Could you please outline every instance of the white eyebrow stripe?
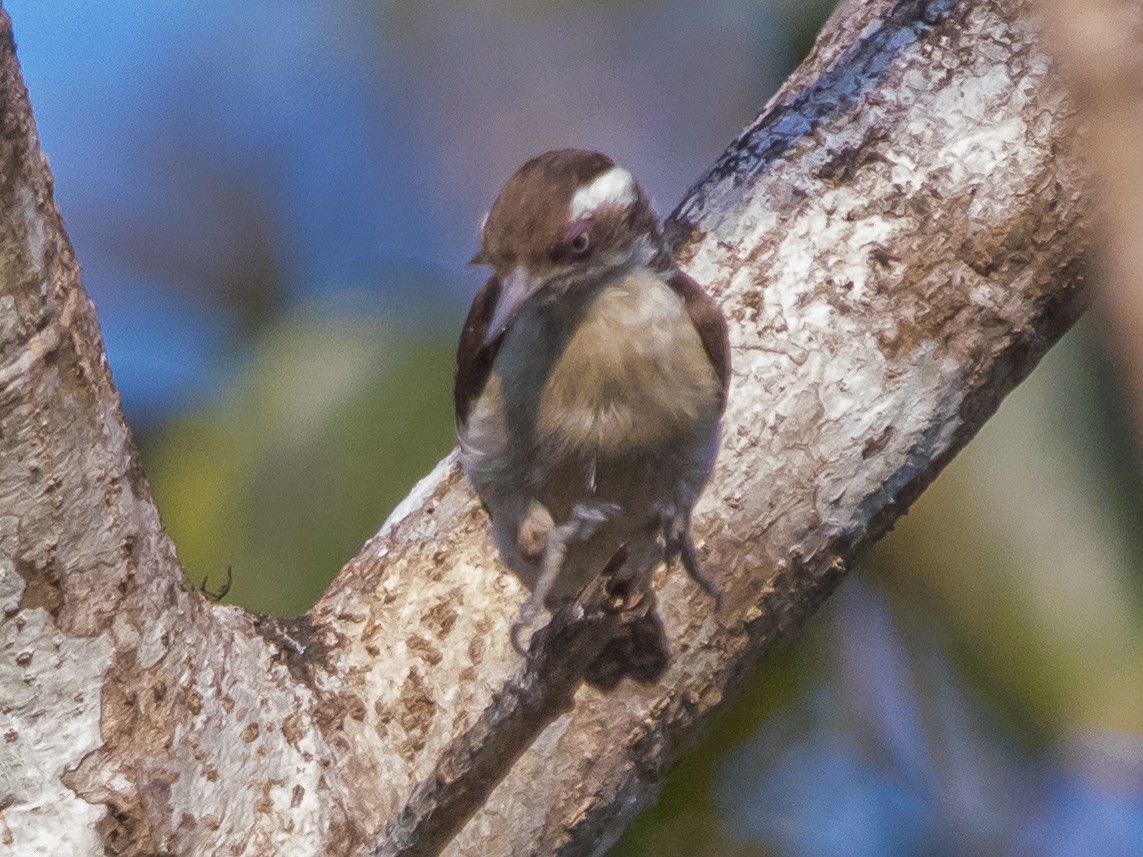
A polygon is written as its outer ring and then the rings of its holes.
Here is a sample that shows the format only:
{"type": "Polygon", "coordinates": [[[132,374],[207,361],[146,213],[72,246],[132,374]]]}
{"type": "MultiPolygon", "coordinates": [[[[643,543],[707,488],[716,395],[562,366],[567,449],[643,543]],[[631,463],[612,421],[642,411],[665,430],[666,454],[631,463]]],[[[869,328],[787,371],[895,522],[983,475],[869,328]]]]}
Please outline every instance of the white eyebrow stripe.
{"type": "Polygon", "coordinates": [[[579,189],[573,197],[570,206],[570,220],[576,220],[589,216],[604,205],[627,206],[636,200],[636,186],[633,178],[627,170],[618,166],[614,166],[594,179],[591,183],[579,189]]]}

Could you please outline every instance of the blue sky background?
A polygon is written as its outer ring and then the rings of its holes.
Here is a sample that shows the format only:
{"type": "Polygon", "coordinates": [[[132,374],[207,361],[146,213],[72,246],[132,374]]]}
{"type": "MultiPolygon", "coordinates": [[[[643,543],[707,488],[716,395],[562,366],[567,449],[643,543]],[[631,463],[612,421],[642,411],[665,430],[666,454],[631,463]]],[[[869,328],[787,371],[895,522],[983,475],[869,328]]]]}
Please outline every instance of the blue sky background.
{"type": "Polygon", "coordinates": [[[503,179],[520,162],[541,149],[571,144],[604,148],[635,170],[663,208],[669,209],[749,117],[792,59],[775,15],[752,3],[553,4],[546,13],[523,13],[513,4],[370,3],[345,0],[300,4],[264,0],[149,3],[15,0],[8,4],[43,143],[57,180],[57,197],[100,314],[111,362],[130,415],[150,423],[208,384],[229,335],[309,293],[362,287],[394,301],[429,277],[445,298],[466,301],[478,276],[463,269],[474,245],[476,224],[503,179]],[[234,269],[270,278],[273,286],[240,301],[234,269]],[[731,70],[697,81],[693,73],[711,66],[712,45],[731,70]],[[422,270],[414,285],[391,269],[422,270]],[[235,303],[254,316],[234,319],[235,303]]]}

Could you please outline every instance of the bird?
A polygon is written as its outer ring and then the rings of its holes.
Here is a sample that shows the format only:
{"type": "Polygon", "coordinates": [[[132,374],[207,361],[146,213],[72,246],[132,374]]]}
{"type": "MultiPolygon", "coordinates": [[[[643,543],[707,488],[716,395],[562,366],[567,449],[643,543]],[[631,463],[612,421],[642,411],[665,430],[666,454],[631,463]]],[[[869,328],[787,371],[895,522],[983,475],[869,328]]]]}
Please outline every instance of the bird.
{"type": "Polygon", "coordinates": [[[699,566],[691,533],[692,510],[711,474],[716,459],[732,369],[726,321],[715,300],[676,264],[647,195],[629,172],[601,152],[562,148],[533,157],[508,178],[484,220],[472,265],[491,268],[491,275],[476,295],[462,327],[457,350],[454,395],[461,468],[491,518],[492,533],[502,560],[532,592],[512,623],[511,644],[523,654],[522,633],[535,633],[540,616],[572,600],[605,567],[619,579],[646,586],[658,563],[681,561],[688,575],[717,603],[718,589],[699,566]]]}

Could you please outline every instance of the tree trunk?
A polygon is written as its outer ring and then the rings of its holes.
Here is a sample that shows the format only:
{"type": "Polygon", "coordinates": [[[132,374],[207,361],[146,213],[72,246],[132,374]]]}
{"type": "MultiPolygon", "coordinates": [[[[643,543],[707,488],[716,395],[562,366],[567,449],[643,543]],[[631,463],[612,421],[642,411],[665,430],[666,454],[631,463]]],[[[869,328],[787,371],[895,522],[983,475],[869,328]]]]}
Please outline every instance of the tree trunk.
{"type": "Polygon", "coordinates": [[[4,16],[0,41],[0,683],[0,841],[19,854],[428,854],[460,827],[443,854],[601,854],[637,812],[654,800],[661,776],[779,635],[807,619],[864,550],[887,529],[1082,311],[1082,182],[1069,146],[1069,112],[1022,0],[842,0],[807,60],[672,214],[667,230],[685,269],[719,299],[729,318],[735,368],[719,466],[696,515],[700,559],[724,592],[720,611],[681,572],[659,573],[654,584],[672,658],[665,675],[649,686],[626,681],[610,692],[565,681],[539,659],[528,670],[509,644],[509,625],[526,592],[497,560],[484,514],[449,456],[426,477],[302,619],[276,622],[213,604],[188,589],[135,458],[88,300],[57,211],[4,16]]]}

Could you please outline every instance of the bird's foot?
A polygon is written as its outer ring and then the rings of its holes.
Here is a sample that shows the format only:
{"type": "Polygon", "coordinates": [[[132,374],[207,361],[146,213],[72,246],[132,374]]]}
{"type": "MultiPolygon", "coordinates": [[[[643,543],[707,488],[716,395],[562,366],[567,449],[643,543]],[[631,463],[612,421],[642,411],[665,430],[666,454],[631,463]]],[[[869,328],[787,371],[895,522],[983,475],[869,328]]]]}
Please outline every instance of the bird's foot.
{"type": "Polygon", "coordinates": [[[716,583],[702,569],[698,561],[690,531],[690,515],[679,511],[677,507],[666,507],[661,514],[661,531],[664,544],[664,559],[669,565],[679,558],[688,575],[703,591],[715,601],[715,611],[721,607],[721,592],[716,583]]]}
{"type": "Polygon", "coordinates": [[[535,599],[530,598],[519,611],[510,629],[510,641],[514,650],[523,657],[527,657],[528,650],[536,634],[546,623],[544,619],[546,612],[541,605],[534,603],[535,599]]]}
{"type": "Polygon", "coordinates": [[[602,525],[621,512],[621,507],[613,503],[600,501],[575,504],[567,521],[559,525],[551,526],[552,516],[540,502],[534,500],[517,536],[523,551],[525,534],[530,538],[536,533],[543,531],[543,542],[540,574],[530,597],[521,609],[510,630],[510,637],[513,648],[524,657],[535,634],[543,625],[542,617],[546,615],[544,604],[562,568],[570,542],[588,540],[602,525]]]}
{"type": "Polygon", "coordinates": [[[517,539],[518,547],[522,555],[530,559],[535,559],[541,555],[549,535],[555,526],[551,513],[545,505],[534,499],[530,503],[528,511],[519,528],[517,539]]]}
{"type": "Polygon", "coordinates": [[[517,546],[523,556],[533,560],[542,555],[550,538],[558,538],[565,543],[590,538],[599,527],[623,511],[617,504],[606,502],[588,502],[576,504],[573,508],[569,521],[560,527],[558,532],[553,518],[547,507],[534,498],[530,503],[528,511],[520,525],[517,536],[517,546]]]}
{"type": "Polygon", "coordinates": [[[585,540],[591,538],[598,528],[622,512],[622,507],[615,503],[603,501],[592,501],[576,503],[573,507],[568,525],[574,528],[569,536],[569,540],[585,540]]]}
{"type": "Polygon", "coordinates": [[[704,572],[697,559],[693,542],[689,533],[686,534],[680,554],[684,568],[689,576],[714,602],[714,608],[717,613],[721,609],[722,593],[716,582],[704,572]]]}

